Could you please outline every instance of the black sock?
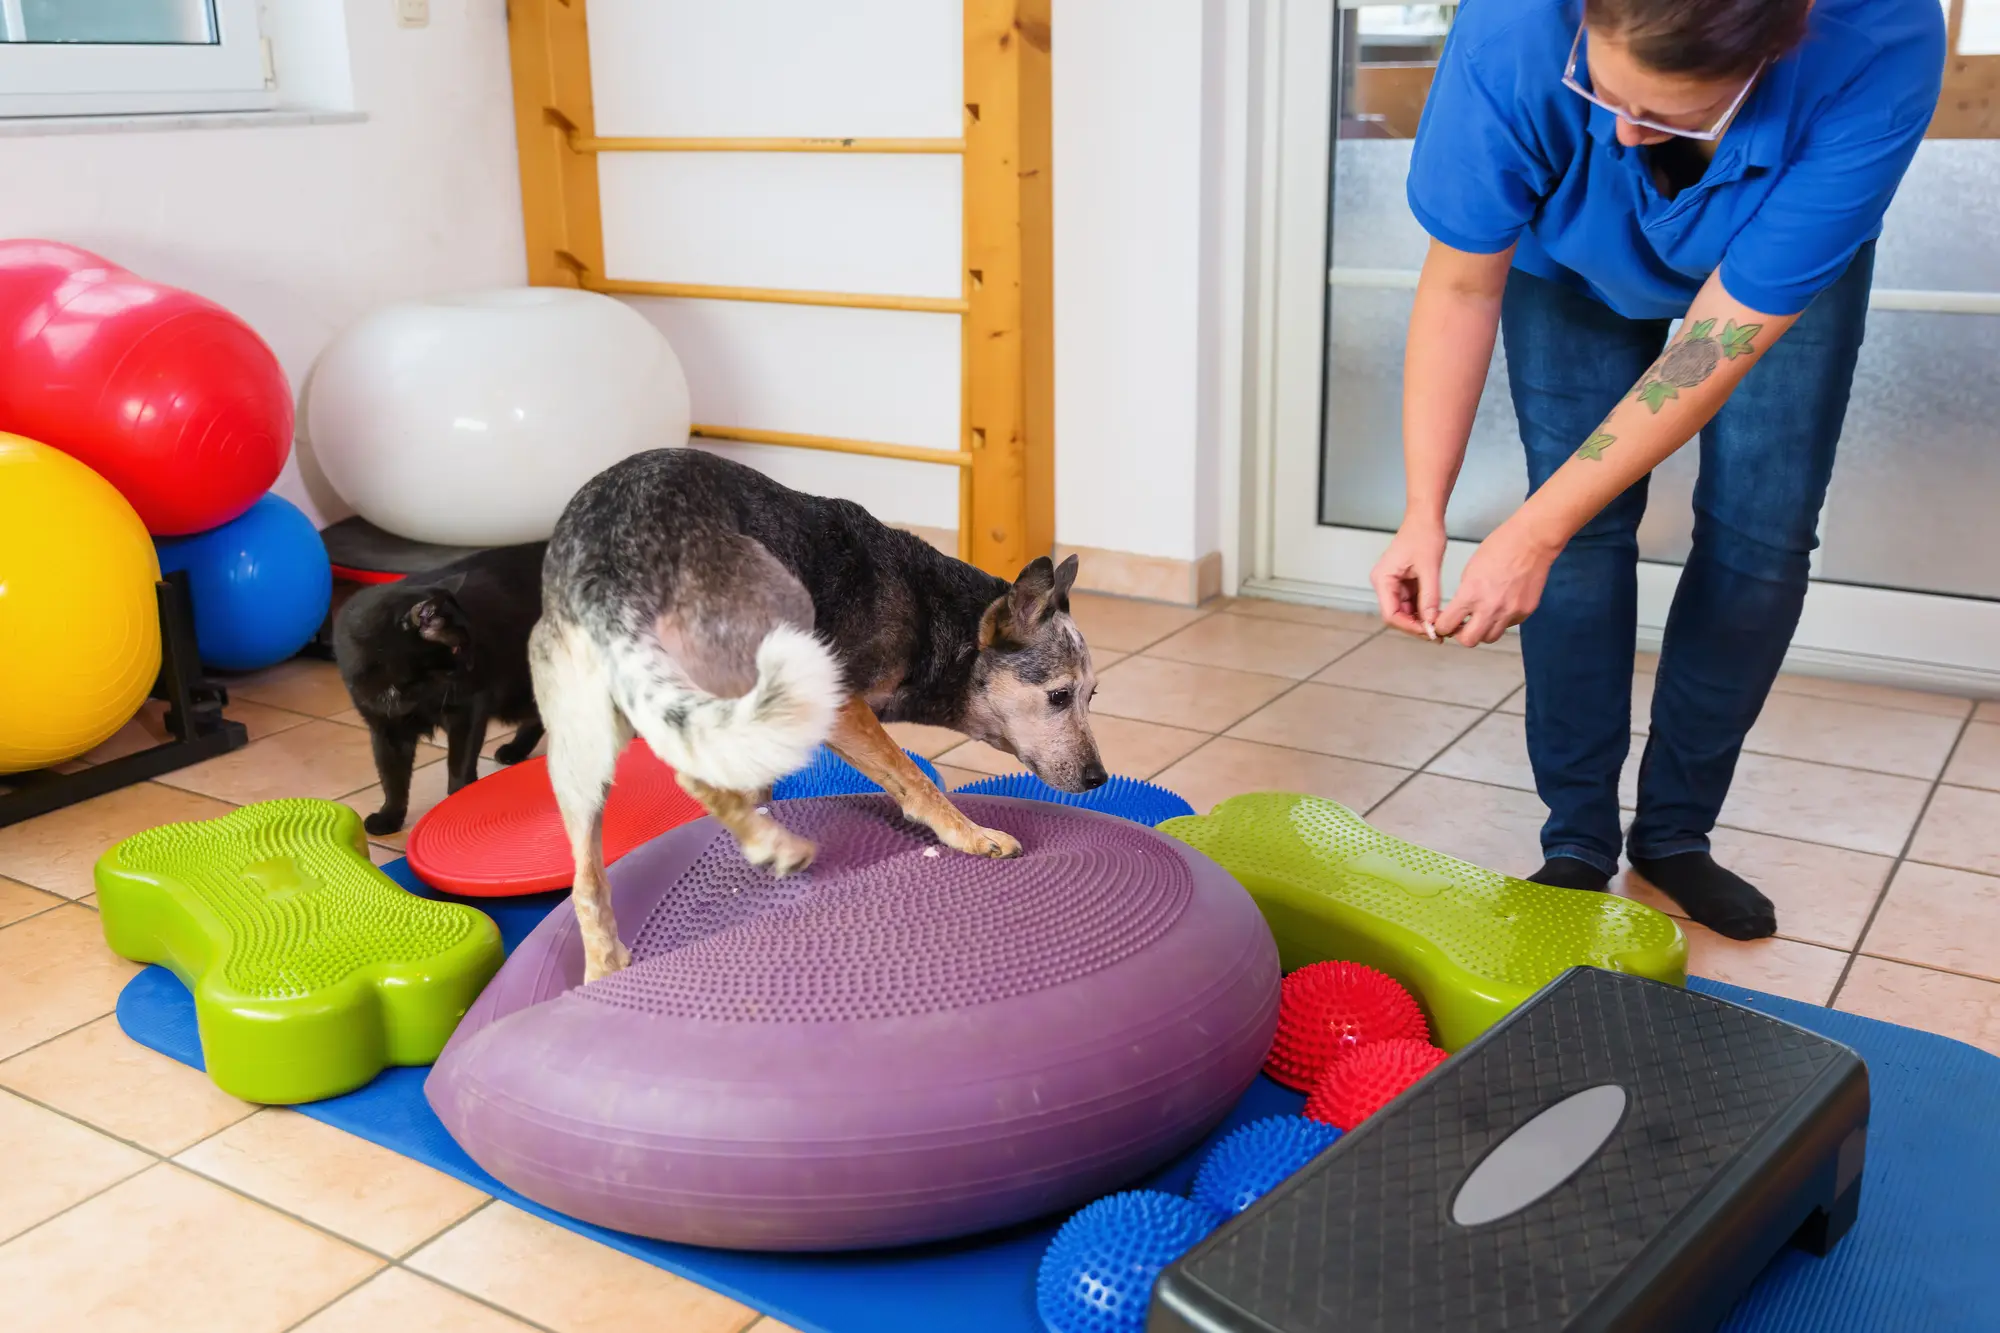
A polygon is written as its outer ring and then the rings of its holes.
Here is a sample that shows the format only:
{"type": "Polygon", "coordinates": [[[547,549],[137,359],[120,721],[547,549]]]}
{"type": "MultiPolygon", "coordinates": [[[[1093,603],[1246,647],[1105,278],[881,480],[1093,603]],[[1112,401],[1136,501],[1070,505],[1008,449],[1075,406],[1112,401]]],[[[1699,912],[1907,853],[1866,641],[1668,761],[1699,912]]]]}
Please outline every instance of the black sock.
{"type": "Polygon", "coordinates": [[[1732,939],[1751,940],[1773,936],[1776,926],[1774,904],[1744,879],[1716,863],[1708,851],[1694,851],[1656,859],[1631,858],[1632,867],[1650,883],[1678,903],[1694,921],[1732,939]]]}
{"type": "Polygon", "coordinates": [[[1589,863],[1575,857],[1555,856],[1545,860],[1543,866],[1527,877],[1532,882],[1549,886],[1596,892],[1606,891],[1610,877],[1589,863]]]}

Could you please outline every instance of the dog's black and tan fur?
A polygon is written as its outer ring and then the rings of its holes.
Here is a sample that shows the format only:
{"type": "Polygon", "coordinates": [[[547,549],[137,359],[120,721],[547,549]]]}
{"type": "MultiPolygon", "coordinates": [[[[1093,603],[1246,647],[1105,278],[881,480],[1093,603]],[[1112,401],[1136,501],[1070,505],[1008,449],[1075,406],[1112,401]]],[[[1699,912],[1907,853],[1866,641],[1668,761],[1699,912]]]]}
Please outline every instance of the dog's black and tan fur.
{"type": "Polygon", "coordinates": [[[762,809],[771,783],[804,765],[823,741],[885,789],[905,811],[956,850],[998,858],[1020,853],[1013,837],[974,825],[930,783],[881,727],[884,720],[950,727],[1017,756],[1050,786],[1085,791],[1106,780],[1087,716],[1095,681],[1087,646],[1067,610],[1076,561],[1033,560],[1011,586],[872,518],[857,504],[799,494],[750,469],[689,448],[634,455],[595,477],[568,504],[551,538],[543,578],[543,614],[529,645],[535,692],[548,731],[551,778],[576,861],[574,900],[586,949],[586,980],[601,977],[629,961],[613,921],[601,856],[601,815],[618,753],[634,731],[679,773],[681,784],[733,833],[748,859],[782,876],[807,866],[814,849],[762,809]]]}

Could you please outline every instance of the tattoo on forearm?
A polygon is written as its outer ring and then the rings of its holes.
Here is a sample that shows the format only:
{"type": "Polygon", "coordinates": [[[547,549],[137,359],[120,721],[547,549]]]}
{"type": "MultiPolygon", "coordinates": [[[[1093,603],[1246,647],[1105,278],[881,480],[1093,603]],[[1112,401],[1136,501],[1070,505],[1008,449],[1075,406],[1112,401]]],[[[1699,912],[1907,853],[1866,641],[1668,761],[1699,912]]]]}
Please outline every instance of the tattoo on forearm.
{"type": "Polygon", "coordinates": [[[1727,321],[1719,340],[1714,335],[1715,319],[1710,319],[1684,325],[1679,335],[1642,378],[1634,396],[1657,415],[1665,403],[1678,397],[1681,390],[1694,388],[1709,379],[1724,358],[1734,360],[1755,350],[1754,340],[1762,324],[1739,325],[1733,320],[1727,321]]]}
{"type": "Polygon", "coordinates": [[[1600,429],[1591,435],[1578,450],[1577,457],[1593,461],[1602,461],[1605,450],[1616,442],[1616,437],[1600,429]]]}

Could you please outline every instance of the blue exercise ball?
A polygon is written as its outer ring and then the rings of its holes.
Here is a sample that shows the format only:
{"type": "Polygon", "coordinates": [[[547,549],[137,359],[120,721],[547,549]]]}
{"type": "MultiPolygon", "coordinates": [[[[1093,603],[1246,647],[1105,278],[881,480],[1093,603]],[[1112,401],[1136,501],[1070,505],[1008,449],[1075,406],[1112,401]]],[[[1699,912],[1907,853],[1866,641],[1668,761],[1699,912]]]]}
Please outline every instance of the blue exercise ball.
{"type": "Polygon", "coordinates": [[[199,654],[204,666],[239,671],[260,669],[292,657],[312,639],[327,618],[332,588],[331,566],[321,536],[308,518],[293,504],[274,494],[266,494],[238,518],[204,533],[155,541],[162,572],[185,570],[190,584],[199,654]]]}

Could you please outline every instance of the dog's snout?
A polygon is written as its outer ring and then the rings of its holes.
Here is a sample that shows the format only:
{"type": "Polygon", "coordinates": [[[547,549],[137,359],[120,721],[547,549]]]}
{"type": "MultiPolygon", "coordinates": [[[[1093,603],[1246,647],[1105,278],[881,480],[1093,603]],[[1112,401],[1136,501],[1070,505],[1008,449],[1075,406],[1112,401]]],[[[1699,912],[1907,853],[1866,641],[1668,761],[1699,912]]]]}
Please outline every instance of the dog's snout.
{"type": "Polygon", "coordinates": [[[1108,780],[1108,775],[1101,761],[1093,760],[1083,770],[1081,777],[1082,789],[1088,791],[1103,786],[1108,780]]]}

